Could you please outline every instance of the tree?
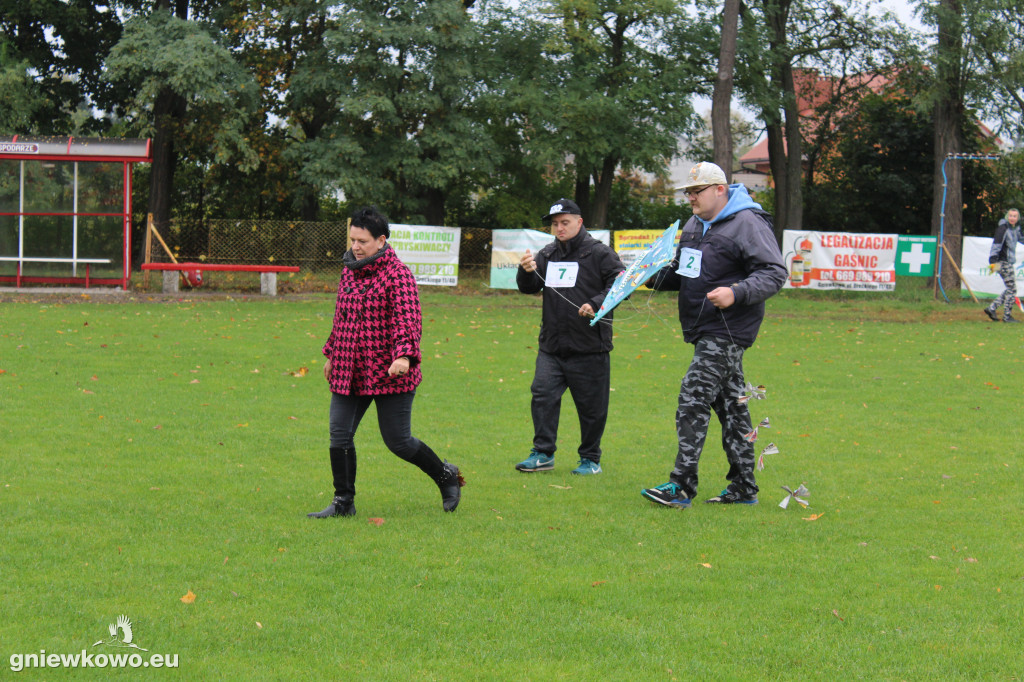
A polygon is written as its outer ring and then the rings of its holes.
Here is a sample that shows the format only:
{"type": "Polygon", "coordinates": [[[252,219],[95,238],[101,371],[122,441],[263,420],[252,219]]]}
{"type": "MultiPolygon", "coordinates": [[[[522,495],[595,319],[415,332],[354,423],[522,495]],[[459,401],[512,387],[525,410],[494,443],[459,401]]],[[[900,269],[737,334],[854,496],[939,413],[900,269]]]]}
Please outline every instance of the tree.
{"type": "Polygon", "coordinates": [[[383,11],[379,2],[356,0],[338,8],[338,29],[327,33],[331,61],[340,67],[333,72],[340,92],[334,102],[338,117],[324,126],[319,145],[303,149],[303,177],[326,188],[339,187],[352,202],[379,204],[395,219],[444,224],[448,197],[478,184],[492,167],[492,147],[477,114],[476,101],[480,88],[474,63],[478,51],[484,48],[464,2],[460,0],[394,0],[383,11]]]}
{"type": "Polygon", "coordinates": [[[890,13],[875,18],[869,11],[874,2],[854,2],[850,0],[758,0],[743,15],[740,53],[746,57],[737,67],[737,81],[747,103],[760,111],[767,135],[771,173],[775,184],[776,232],[803,227],[803,176],[808,170],[813,178],[814,149],[819,140],[825,142],[836,121],[859,95],[871,91],[861,76],[866,73],[885,73],[892,69],[895,54],[906,55],[908,49],[901,30],[890,13]],[[827,80],[828,88],[822,89],[814,81],[818,75],[827,80]],[[807,113],[812,113],[815,125],[808,125],[807,113]],[[813,112],[805,111],[808,100],[813,104],[813,112]]]}
{"type": "MultiPolygon", "coordinates": [[[[104,58],[121,36],[121,23],[111,4],[83,2],[0,0],[0,52],[6,65],[19,64],[27,67],[32,83],[34,105],[27,121],[19,123],[29,128],[9,131],[15,133],[30,129],[49,135],[88,134],[103,131],[110,122],[95,116],[74,117],[77,111],[95,109],[114,113],[127,98],[123,85],[104,77],[104,58]]],[[[6,89],[4,107],[9,106],[6,89]]]]}
{"type": "MultiPolygon", "coordinates": [[[[933,188],[932,233],[938,235],[942,227],[945,248],[955,261],[959,261],[962,253],[963,216],[962,163],[955,160],[945,161],[949,156],[978,149],[965,149],[958,122],[963,116],[979,114],[998,121],[997,130],[1018,137],[1022,131],[1020,104],[1024,101],[1021,94],[1024,53],[1016,37],[1024,26],[1024,3],[1019,0],[917,0],[923,21],[936,30],[932,61],[935,76],[932,88],[923,102],[933,107],[935,119],[935,151],[933,188]],[[946,172],[945,188],[943,180],[943,166],[946,172]]],[[[949,268],[942,271],[942,286],[947,289],[958,287],[957,273],[949,268]]]]}
{"type": "Polygon", "coordinates": [[[180,151],[184,150],[197,163],[234,163],[244,169],[253,169],[257,163],[256,156],[244,135],[245,123],[256,102],[256,85],[229,51],[217,43],[214,26],[187,20],[188,6],[186,0],[179,0],[172,15],[164,0],[158,0],[157,6],[149,15],[133,17],[126,23],[123,37],[112,50],[107,62],[110,79],[126,79],[136,88],[135,109],[129,113],[141,134],[153,136],[153,160],[150,173],[150,210],[158,226],[164,226],[170,221],[175,172],[180,151]]]}
{"type": "Polygon", "coordinates": [[[36,116],[46,103],[40,94],[28,74],[30,69],[28,62],[12,60],[8,55],[8,46],[0,35],[0,93],[3,93],[4,106],[0,110],[0,134],[11,135],[19,133],[23,135],[40,133],[36,116]]]}
{"type": "Polygon", "coordinates": [[[619,168],[640,168],[650,172],[661,171],[676,151],[678,137],[695,125],[690,96],[706,89],[707,81],[700,73],[700,61],[691,55],[711,43],[711,32],[692,23],[672,0],[643,0],[620,2],[613,0],[551,0],[540,7],[552,31],[545,57],[552,66],[546,87],[547,105],[539,114],[538,137],[571,160],[576,180],[575,198],[591,228],[605,228],[613,180],[619,168]],[[594,187],[591,205],[591,182],[594,187]]]}
{"type": "Polygon", "coordinates": [[[725,0],[722,17],[721,43],[716,77],[712,99],[711,122],[714,154],[713,158],[715,163],[724,170],[727,179],[731,179],[734,160],[730,118],[740,7],[740,0],[725,0]]]}

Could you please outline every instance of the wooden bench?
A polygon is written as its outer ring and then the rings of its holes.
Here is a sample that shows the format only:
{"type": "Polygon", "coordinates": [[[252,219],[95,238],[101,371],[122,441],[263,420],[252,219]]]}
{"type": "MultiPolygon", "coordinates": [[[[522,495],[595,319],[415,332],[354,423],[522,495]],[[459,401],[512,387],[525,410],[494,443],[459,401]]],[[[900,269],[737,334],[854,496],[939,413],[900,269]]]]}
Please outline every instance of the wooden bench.
{"type": "Polygon", "coordinates": [[[177,263],[146,263],[141,265],[141,270],[154,270],[163,271],[163,285],[162,292],[167,293],[179,293],[179,273],[186,271],[198,272],[207,271],[242,272],[257,272],[261,274],[261,294],[269,296],[277,296],[277,272],[299,272],[300,268],[296,266],[228,264],[189,262],[177,263]]]}
{"type": "MultiPolygon", "coordinates": [[[[24,277],[22,273],[22,264],[27,262],[32,263],[66,263],[76,265],[82,262],[86,267],[85,285],[88,289],[90,285],[90,264],[111,264],[111,259],[73,258],[41,257],[0,256],[0,262],[17,262],[16,287],[20,289],[23,279],[34,281],[40,279],[35,277],[29,278],[24,277]]],[[[50,278],[42,278],[47,281],[50,278]]]]}

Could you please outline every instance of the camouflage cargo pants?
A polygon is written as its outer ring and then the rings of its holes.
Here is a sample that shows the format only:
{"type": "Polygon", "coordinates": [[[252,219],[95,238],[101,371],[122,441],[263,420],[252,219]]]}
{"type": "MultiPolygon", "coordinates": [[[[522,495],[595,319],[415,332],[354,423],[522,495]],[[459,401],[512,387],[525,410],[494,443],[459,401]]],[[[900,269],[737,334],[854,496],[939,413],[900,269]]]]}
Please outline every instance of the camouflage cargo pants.
{"type": "Polygon", "coordinates": [[[714,410],[722,426],[722,442],[730,467],[726,477],[730,482],[729,488],[752,496],[758,492],[754,474],[755,459],[753,445],[743,438],[753,429],[747,404],[737,400],[743,395],[745,384],[742,366],[743,347],[718,338],[703,338],[697,341],[693,359],[681,385],[676,420],[679,449],[670,480],[678,484],[686,496],[692,499],[696,495],[698,484],[698,463],[704,444],[710,419],[710,409],[714,410]]]}
{"type": "Polygon", "coordinates": [[[1005,288],[1001,295],[991,305],[989,309],[996,313],[1001,306],[1003,309],[1003,319],[1011,317],[1011,313],[1016,299],[1016,281],[1015,262],[1011,261],[1000,261],[998,272],[1004,283],[1005,288]]]}

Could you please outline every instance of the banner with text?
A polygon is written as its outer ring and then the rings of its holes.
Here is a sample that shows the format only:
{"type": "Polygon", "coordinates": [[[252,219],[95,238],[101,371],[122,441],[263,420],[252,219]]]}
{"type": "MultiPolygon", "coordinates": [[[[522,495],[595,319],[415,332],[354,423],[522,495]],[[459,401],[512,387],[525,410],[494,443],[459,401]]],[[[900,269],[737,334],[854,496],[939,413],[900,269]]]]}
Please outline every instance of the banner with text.
{"type": "MultiPolygon", "coordinates": [[[[652,230],[631,229],[627,230],[615,230],[614,235],[614,249],[619,256],[623,264],[627,268],[651,248],[655,241],[663,235],[664,230],[652,230]]],[[[679,237],[677,232],[676,243],[677,245],[679,237]]]]}
{"type": "MultiPolygon", "coordinates": [[[[515,278],[521,258],[528,248],[534,255],[555,238],[549,233],[535,230],[517,229],[498,229],[492,231],[492,247],[490,277],[490,288],[517,289],[515,278]]],[[[610,232],[606,230],[587,231],[592,237],[606,244],[610,242],[610,232]]]]}
{"type": "MultiPolygon", "coordinates": [[[[992,242],[992,238],[974,237],[963,237],[963,244],[961,269],[967,283],[976,294],[985,294],[996,296],[1002,293],[1005,287],[1002,279],[997,272],[993,273],[989,270],[989,255],[992,242]]],[[[1024,291],[1024,246],[1018,244],[1016,248],[1015,261],[1015,268],[1018,296],[1024,291]]],[[[961,288],[963,295],[969,295],[962,281],[961,288]]],[[[943,268],[949,268],[948,258],[943,264],[943,268]]]]}
{"type": "Polygon", "coordinates": [[[836,289],[868,291],[892,291],[895,287],[895,262],[898,238],[896,234],[859,234],[785,230],[783,234],[783,253],[789,276],[785,288],[836,289]]]}
{"type": "Polygon", "coordinates": [[[458,269],[461,228],[392,224],[390,228],[391,236],[388,240],[401,260],[408,266],[415,278],[418,285],[432,285],[455,286],[458,282],[458,269]]]}

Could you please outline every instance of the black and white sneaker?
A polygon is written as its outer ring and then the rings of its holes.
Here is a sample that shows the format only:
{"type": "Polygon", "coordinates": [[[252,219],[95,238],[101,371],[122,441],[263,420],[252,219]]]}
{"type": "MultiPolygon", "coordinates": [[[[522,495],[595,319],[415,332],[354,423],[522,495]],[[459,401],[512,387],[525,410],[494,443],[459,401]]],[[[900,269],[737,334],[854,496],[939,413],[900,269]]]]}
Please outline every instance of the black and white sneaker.
{"type": "Polygon", "coordinates": [[[758,503],[757,495],[745,495],[736,491],[730,490],[727,488],[717,496],[705,500],[706,503],[717,504],[740,504],[753,505],[758,503]]]}

